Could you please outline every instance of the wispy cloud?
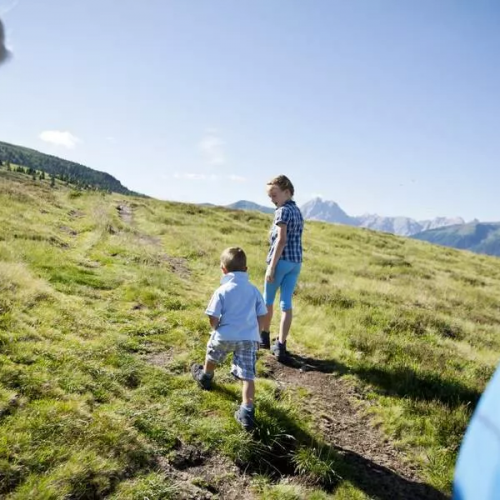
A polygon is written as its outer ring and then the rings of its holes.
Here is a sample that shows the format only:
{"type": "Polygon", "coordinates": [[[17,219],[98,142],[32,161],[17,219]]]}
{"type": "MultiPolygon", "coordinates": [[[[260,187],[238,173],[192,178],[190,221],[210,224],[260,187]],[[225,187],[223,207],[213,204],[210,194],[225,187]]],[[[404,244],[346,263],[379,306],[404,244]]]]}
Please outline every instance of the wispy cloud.
{"type": "Polygon", "coordinates": [[[209,174],[189,173],[174,173],[173,177],[176,179],[181,179],[193,181],[212,181],[217,180],[218,176],[214,174],[209,174]]]}
{"type": "Polygon", "coordinates": [[[78,143],[83,142],[79,138],[75,136],[71,133],[67,131],[59,131],[51,130],[53,131],[46,130],[48,131],[44,131],[39,135],[40,139],[53,145],[66,147],[68,149],[73,149],[78,143]]]}
{"type": "Polygon", "coordinates": [[[208,164],[213,165],[222,165],[226,163],[225,142],[220,136],[217,130],[213,129],[206,130],[204,135],[198,146],[208,164]]]}
{"type": "Polygon", "coordinates": [[[244,177],[236,175],[229,175],[228,177],[230,181],[235,182],[246,182],[248,179],[244,177]]]}

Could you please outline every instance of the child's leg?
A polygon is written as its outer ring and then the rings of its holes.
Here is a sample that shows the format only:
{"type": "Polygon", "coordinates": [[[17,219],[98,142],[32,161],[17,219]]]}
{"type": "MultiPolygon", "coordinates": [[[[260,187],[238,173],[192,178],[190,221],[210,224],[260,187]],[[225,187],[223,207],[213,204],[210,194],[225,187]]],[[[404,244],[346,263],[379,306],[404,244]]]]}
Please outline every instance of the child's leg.
{"type": "Polygon", "coordinates": [[[286,341],[289,334],[293,318],[292,305],[292,298],[301,268],[301,264],[295,264],[283,278],[281,282],[280,299],[280,306],[282,311],[280,323],[279,341],[284,344],[286,341]]]}
{"type": "Polygon", "coordinates": [[[290,331],[293,316],[292,312],[292,308],[282,311],[280,323],[279,340],[280,343],[285,344],[290,331]]]}
{"type": "Polygon", "coordinates": [[[292,301],[293,293],[299,277],[301,265],[290,263],[291,264],[288,268],[288,272],[283,277],[281,281],[280,298],[281,315],[280,326],[279,341],[283,344],[285,343],[292,325],[292,320],[293,316],[292,309],[292,301]]]}
{"type": "Polygon", "coordinates": [[[212,335],[207,345],[206,356],[204,366],[194,363],[191,367],[191,373],[193,377],[203,389],[210,390],[215,369],[217,365],[223,362],[227,354],[227,350],[224,342],[215,341],[212,335]]]}
{"type": "Polygon", "coordinates": [[[242,404],[235,413],[236,420],[248,431],[252,430],[255,426],[255,411],[254,407],[255,385],[254,379],[255,375],[256,354],[259,346],[259,342],[249,341],[240,341],[235,343],[235,349],[233,353],[233,365],[231,371],[233,375],[242,380],[243,384],[242,393],[242,404]]]}
{"type": "Polygon", "coordinates": [[[263,295],[264,299],[267,309],[267,314],[264,320],[263,332],[266,332],[269,337],[270,328],[273,316],[273,306],[275,299],[276,294],[279,287],[279,283],[276,279],[271,283],[265,281],[264,286],[264,291],[263,295]]]}
{"type": "Polygon", "coordinates": [[[265,316],[264,321],[263,331],[269,332],[273,316],[273,304],[269,304],[271,305],[267,305],[267,315],[265,316]]]}
{"type": "Polygon", "coordinates": [[[267,313],[264,318],[260,333],[260,349],[270,349],[271,345],[270,332],[270,327],[273,315],[273,305],[269,305],[271,306],[267,306],[267,313]]]}
{"type": "Polygon", "coordinates": [[[214,373],[216,367],[222,363],[223,363],[228,353],[231,352],[231,347],[230,343],[223,341],[214,340],[213,333],[207,345],[206,356],[204,366],[203,368],[205,373],[210,376],[214,373]]]}
{"type": "MultiPolygon", "coordinates": [[[[231,370],[231,374],[244,382],[253,382],[255,378],[255,369],[258,347],[259,347],[258,342],[247,340],[237,341],[233,342],[234,347],[232,365],[231,370]]],[[[253,392],[251,395],[253,401],[253,392]]]]}
{"type": "Polygon", "coordinates": [[[301,268],[301,263],[286,262],[286,272],[281,281],[280,295],[280,305],[282,313],[281,315],[279,336],[277,342],[271,346],[271,353],[276,356],[278,362],[286,362],[288,355],[286,344],[287,338],[289,334],[293,318],[292,303],[292,298],[293,294],[301,268]]]}
{"type": "Polygon", "coordinates": [[[242,390],[242,405],[252,408],[255,394],[255,373],[256,355],[258,348],[258,342],[250,341],[240,341],[235,343],[235,350],[233,353],[233,363],[231,371],[232,374],[242,381],[243,385],[242,390]]]}
{"type": "Polygon", "coordinates": [[[278,289],[282,286],[282,282],[286,275],[290,266],[294,264],[280,260],[276,267],[274,279],[272,283],[265,281],[264,286],[264,291],[263,295],[267,308],[267,316],[265,317],[263,330],[269,333],[273,315],[274,306],[273,306],[278,289]]]}
{"type": "Polygon", "coordinates": [[[255,393],[255,384],[254,380],[243,380],[242,395],[242,404],[247,407],[253,406],[255,393]]]}
{"type": "Polygon", "coordinates": [[[217,365],[216,364],[216,363],[212,361],[207,357],[205,360],[204,369],[204,373],[208,375],[213,374],[217,365]]]}

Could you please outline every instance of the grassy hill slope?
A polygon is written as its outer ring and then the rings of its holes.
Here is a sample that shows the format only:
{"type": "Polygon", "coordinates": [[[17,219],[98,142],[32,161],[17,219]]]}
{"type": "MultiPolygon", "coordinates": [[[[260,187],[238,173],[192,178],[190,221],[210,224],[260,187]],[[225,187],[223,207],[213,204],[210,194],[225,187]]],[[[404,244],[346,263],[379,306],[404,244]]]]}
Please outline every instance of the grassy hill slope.
{"type": "Polygon", "coordinates": [[[453,226],[426,231],[413,236],[412,237],[416,239],[454,248],[468,250],[477,253],[496,256],[500,256],[500,223],[492,223],[472,222],[466,224],[453,226]]]}
{"type": "MultiPolygon", "coordinates": [[[[313,386],[290,388],[279,386],[271,376],[267,354],[259,356],[257,398],[258,434],[253,438],[239,429],[232,417],[241,390],[223,368],[217,375],[217,391],[200,392],[187,373],[192,360],[202,360],[209,329],[203,310],[219,279],[218,257],[224,246],[240,245],[248,252],[250,277],[260,285],[265,270],[266,238],[271,218],[264,214],[88,192],[76,192],[0,168],[0,496],[10,499],[57,498],[195,498],[196,492],[222,498],[342,499],[397,498],[397,492],[376,490],[360,478],[355,463],[323,436],[317,418],[328,417],[337,397],[333,394],[321,416],[311,411],[313,386]],[[216,472],[209,479],[196,473],[205,462],[216,472]]],[[[372,427],[380,427],[421,479],[444,493],[449,492],[456,452],[473,407],[500,356],[500,265],[497,259],[468,254],[386,234],[323,223],[307,223],[304,236],[305,262],[296,297],[296,316],[289,348],[333,367],[325,380],[332,384],[353,384],[352,399],[360,401],[372,427]]],[[[335,422],[349,429],[349,422],[335,422]]]]}
{"type": "Polygon", "coordinates": [[[54,176],[63,177],[73,183],[77,181],[100,189],[128,195],[139,195],[125,188],[116,178],[105,172],[100,172],[79,164],[50,155],[45,154],[32,149],[3,142],[0,142],[0,162],[6,162],[30,168],[34,170],[42,171],[54,176]]]}

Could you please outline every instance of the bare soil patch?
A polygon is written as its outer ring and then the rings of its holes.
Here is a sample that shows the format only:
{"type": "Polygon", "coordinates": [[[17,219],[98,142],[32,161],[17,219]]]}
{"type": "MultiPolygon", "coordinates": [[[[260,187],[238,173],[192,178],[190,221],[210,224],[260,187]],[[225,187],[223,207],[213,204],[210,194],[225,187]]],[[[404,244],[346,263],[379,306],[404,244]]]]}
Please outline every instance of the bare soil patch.
{"type": "Polygon", "coordinates": [[[241,473],[237,466],[224,457],[205,455],[195,448],[187,445],[182,445],[169,459],[162,457],[158,457],[158,468],[167,475],[176,487],[176,498],[183,500],[230,500],[235,499],[252,500],[256,497],[251,492],[249,476],[241,473]]]}

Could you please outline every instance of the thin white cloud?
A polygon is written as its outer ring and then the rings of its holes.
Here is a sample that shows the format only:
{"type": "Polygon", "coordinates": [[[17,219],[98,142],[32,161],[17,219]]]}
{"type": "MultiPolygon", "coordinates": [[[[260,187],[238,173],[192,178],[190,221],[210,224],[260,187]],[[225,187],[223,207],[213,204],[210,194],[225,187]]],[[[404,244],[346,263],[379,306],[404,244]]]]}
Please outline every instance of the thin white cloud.
{"type": "Polygon", "coordinates": [[[218,133],[216,129],[207,129],[204,135],[198,146],[208,164],[213,165],[222,165],[226,163],[225,143],[218,133]]]}
{"type": "Polygon", "coordinates": [[[106,136],[106,141],[112,144],[116,144],[118,142],[116,138],[113,136],[108,136],[107,138],[106,136]]]}
{"type": "Polygon", "coordinates": [[[67,131],[59,131],[51,130],[53,131],[46,130],[48,131],[44,131],[39,135],[40,139],[53,145],[66,147],[68,149],[73,149],[82,140],[67,131]]]}
{"type": "Polygon", "coordinates": [[[230,175],[228,176],[229,180],[230,180],[234,182],[246,182],[247,180],[247,178],[241,176],[235,175],[230,175]]]}
{"type": "Polygon", "coordinates": [[[214,174],[209,174],[189,173],[174,173],[173,177],[176,179],[188,180],[193,181],[213,181],[217,179],[217,176],[214,174]]]}

